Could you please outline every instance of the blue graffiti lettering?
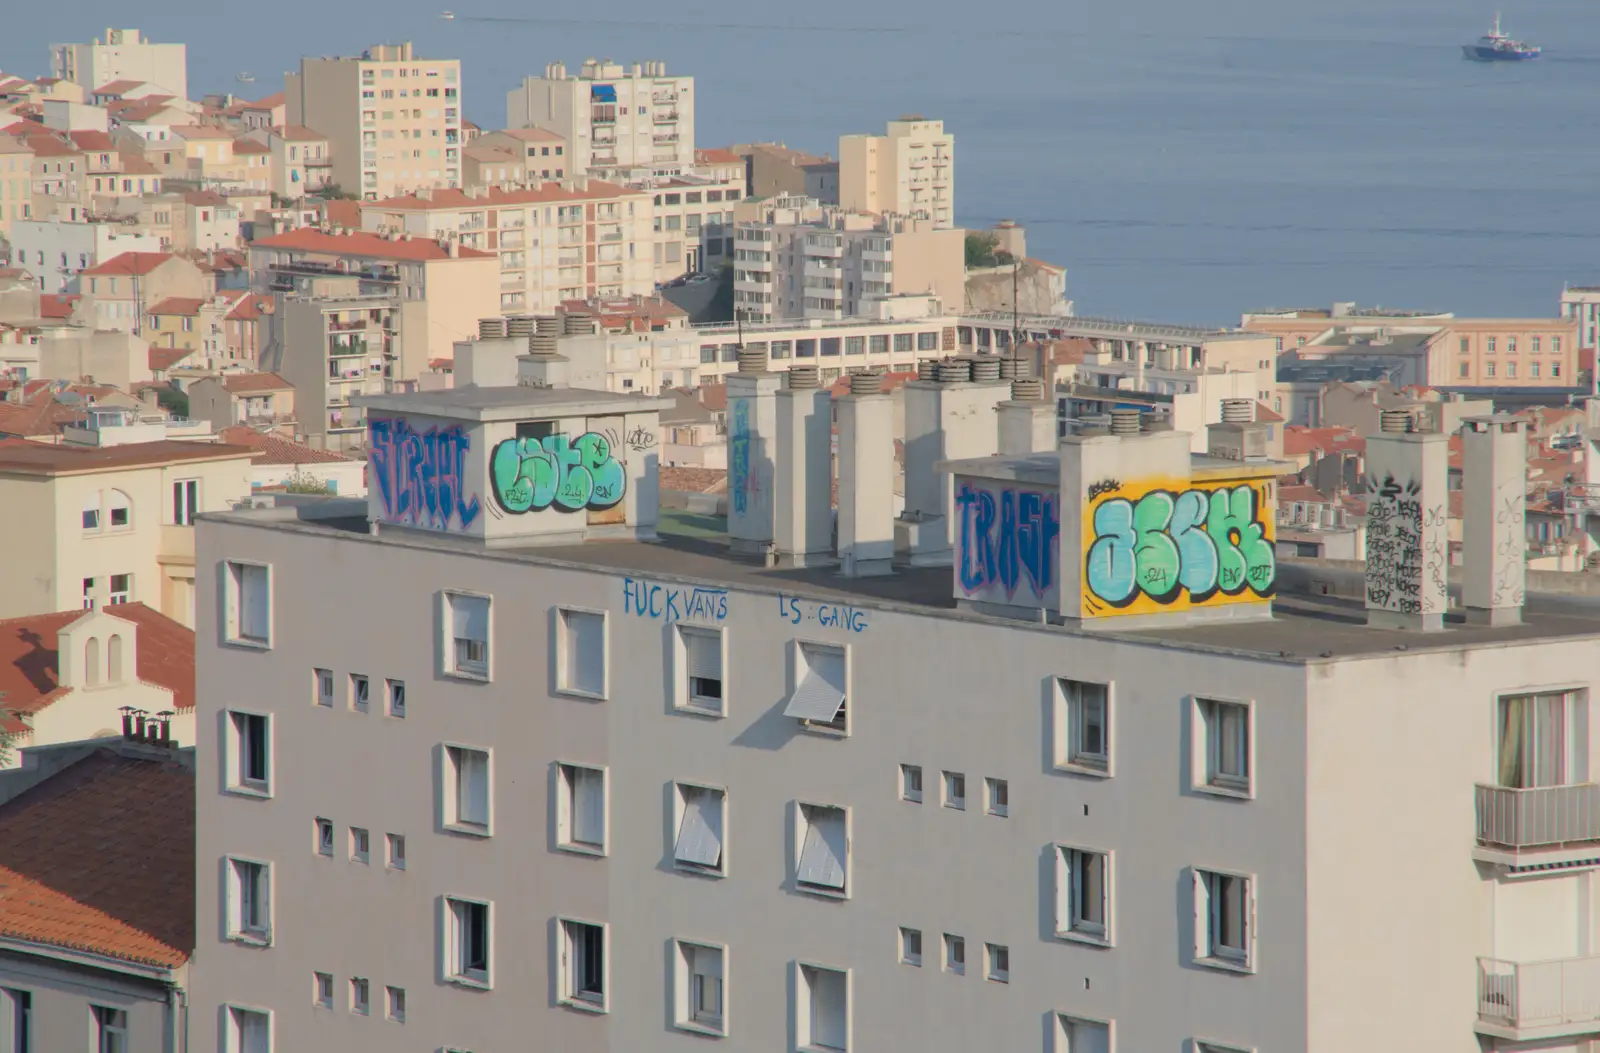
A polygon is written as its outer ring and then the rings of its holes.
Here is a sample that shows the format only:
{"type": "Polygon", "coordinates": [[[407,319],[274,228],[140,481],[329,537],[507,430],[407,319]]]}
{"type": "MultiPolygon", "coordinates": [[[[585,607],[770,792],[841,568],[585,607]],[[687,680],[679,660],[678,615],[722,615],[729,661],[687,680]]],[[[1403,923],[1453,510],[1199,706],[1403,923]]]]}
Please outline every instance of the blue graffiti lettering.
{"type": "Polygon", "coordinates": [[[723,589],[700,587],[674,587],[625,577],[623,585],[624,611],[632,616],[666,620],[667,624],[689,620],[720,622],[726,620],[728,592],[723,589]]]}
{"type": "Polygon", "coordinates": [[[1060,532],[1059,503],[1056,492],[1003,488],[995,492],[963,480],[954,499],[960,524],[958,537],[959,579],[963,591],[971,594],[999,588],[1009,600],[1024,582],[1035,595],[1042,597],[1056,582],[1059,557],[1056,542],[1060,532]]]}
{"type": "Polygon", "coordinates": [[[468,529],[481,512],[478,496],[467,497],[465,479],[465,461],[472,439],[460,426],[436,427],[418,433],[405,418],[371,418],[369,425],[369,475],[376,483],[385,521],[439,530],[468,529]]]}
{"type": "Polygon", "coordinates": [[[792,625],[799,625],[807,621],[827,628],[839,629],[853,633],[860,633],[869,627],[868,613],[852,606],[816,602],[779,594],[778,603],[780,619],[792,625]]]}
{"type": "Polygon", "coordinates": [[[737,516],[747,513],[749,495],[750,451],[749,398],[734,399],[731,409],[733,418],[730,439],[730,456],[729,471],[730,495],[733,502],[733,511],[737,516]]]}

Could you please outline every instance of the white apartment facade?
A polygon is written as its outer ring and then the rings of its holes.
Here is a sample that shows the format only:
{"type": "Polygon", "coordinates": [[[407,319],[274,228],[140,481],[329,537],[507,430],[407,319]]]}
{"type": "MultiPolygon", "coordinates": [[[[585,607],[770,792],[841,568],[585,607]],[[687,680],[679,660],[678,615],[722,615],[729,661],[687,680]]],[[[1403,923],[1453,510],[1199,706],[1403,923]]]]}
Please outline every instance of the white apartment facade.
{"type": "Polygon", "coordinates": [[[712,273],[734,258],[734,205],[744,197],[743,177],[731,175],[712,176],[707,168],[664,178],[645,177],[629,183],[652,193],[655,207],[653,260],[656,281],[664,283],[686,273],[712,273]]]}
{"type": "Polygon", "coordinates": [[[931,221],[938,228],[954,227],[954,137],[943,129],[943,121],[910,116],[888,122],[885,136],[854,134],[839,137],[839,203],[844,209],[858,212],[893,213],[931,221]]]}
{"type": "Polygon", "coordinates": [[[379,200],[423,188],[458,186],[460,181],[460,150],[464,142],[460,60],[424,59],[415,54],[410,42],[372,46],[359,57],[302,58],[299,72],[284,77],[288,123],[316,129],[326,136],[332,156],[331,181],[364,200],[379,200]]]}
{"type": "MultiPolygon", "coordinates": [[[[954,462],[958,494],[987,495],[1037,526],[1059,515],[1059,563],[1048,532],[1013,531],[993,515],[964,525],[952,567],[899,564],[868,586],[838,573],[828,541],[829,473],[786,428],[823,439],[828,396],[744,375],[749,466],[779,482],[734,512],[735,535],[778,546],[775,571],[674,540],[655,508],[651,455],[630,437],[653,426],[657,402],[554,389],[471,390],[368,402],[376,427],[368,515],[379,532],[333,519],[223,514],[203,524],[199,562],[215,600],[199,630],[198,957],[192,995],[196,1035],[264,1022],[279,1049],[497,1049],[533,1034],[562,1049],[1338,1051],[1358,1047],[1476,1053],[1486,1049],[1581,1049],[1600,1031],[1591,902],[1598,826],[1576,813],[1558,830],[1543,811],[1593,794],[1589,705],[1600,618],[1533,605],[1528,628],[1363,625],[1363,588],[1321,569],[1274,568],[1251,543],[1245,558],[1257,594],[1154,599],[1132,580],[1112,584],[1081,563],[1079,502],[1125,501],[1144,492],[1142,478],[1252,491],[1245,515],[1270,528],[1272,465],[1191,460],[1186,435],[1073,440],[1031,455],[954,462]],[[564,499],[532,466],[584,436],[584,473],[564,499]],[[1028,570],[1001,591],[985,548],[1029,545],[1028,570]],[[397,455],[424,442],[458,470],[443,476],[397,455]],[[337,597],[362,596],[382,631],[348,616],[337,597]],[[244,925],[240,908],[270,887],[273,906],[244,925]],[[1125,614],[1093,608],[1130,583],[1125,614]]],[[[888,460],[879,445],[856,440],[887,425],[887,397],[862,393],[838,399],[840,555],[888,507],[857,471],[888,460]]]]}
{"type": "Polygon", "coordinates": [[[579,178],[521,188],[483,187],[425,192],[362,205],[362,224],[368,231],[392,231],[430,238],[452,238],[464,248],[496,254],[500,264],[499,304],[505,313],[552,311],[564,300],[648,295],[653,291],[655,275],[651,260],[653,206],[649,193],[595,179],[579,178]]]}
{"type": "Polygon", "coordinates": [[[12,224],[11,240],[13,265],[27,267],[39,280],[40,292],[49,294],[77,289],[81,272],[128,252],[157,253],[165,251],[159,236],[121,223],[75,222],[57,218],[49,220],[20,220],[12,224]]]}
{"type": "Polygon", "coordinates": [[[694,163],[694,77],[667,75],[665,62],[651,61],[626,67],[606,60],[585,59],[576,76],[570,75],[564,62],[548,63],[542,77],[529,76],[507,95],[507,128],[539,127],[558,134],[570,145],[572,168],[577,170],[645,167],[669,172],[694,163]]]}
{"type": "Polygon", "coordinates": [[[160,44],[152,42],[137,29],[108,29],[102,37],[88,43],[51,45],[52,72],[55,77],[75,83],[89,94],[114,81],[134,81],[158,86],[180,99],[187,98],[186,45],[180,43],[160,44]]]}

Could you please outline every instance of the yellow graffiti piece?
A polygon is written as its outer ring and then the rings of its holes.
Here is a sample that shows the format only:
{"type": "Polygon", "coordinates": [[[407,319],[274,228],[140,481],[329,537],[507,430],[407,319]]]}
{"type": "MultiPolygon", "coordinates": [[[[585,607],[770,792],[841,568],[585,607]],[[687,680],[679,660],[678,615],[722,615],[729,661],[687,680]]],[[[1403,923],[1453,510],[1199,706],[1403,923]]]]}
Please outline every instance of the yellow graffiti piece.
{"type": "Polygon", "coordinates": [[[1276,585],[1275,505],[1272,480],[1250,475],[1244,477],[1189,479],[1154,478],[1090,481],[1083,504],[1080,615],[1084,619],[1173,612],[1203,607],[1269,602],[1276,585]]]}

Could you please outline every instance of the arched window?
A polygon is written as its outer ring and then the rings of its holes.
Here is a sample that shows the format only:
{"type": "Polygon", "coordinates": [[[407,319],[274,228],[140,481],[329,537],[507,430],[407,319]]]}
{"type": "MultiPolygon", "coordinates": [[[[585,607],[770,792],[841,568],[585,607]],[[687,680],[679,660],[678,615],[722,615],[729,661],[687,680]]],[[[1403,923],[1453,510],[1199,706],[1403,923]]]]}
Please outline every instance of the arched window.
{"type": "Polygon", "coordinates": [[[82,510],[82,527],[85,532],[98,531],[101,525],[100,521],[101,491],[94,491],[85,498],[82,510]]]}
{"type": "Polygon", "coordinates": [[[91,637],[85,644],[84,655],[84,674],[83,681],[85,685],[90,687],[98,685],[100,681],[100,651],[98,638],[91,637]]]}
{"type": "Polygon", "coordinates": [[[112,489],[109,496],[109,526],[114,529],[123,529],[131,526],[131,499],[124,491],[112,489]]]}
{"type": "Polygon", "coordinates": [[[120,634],[115,634],[109,637],[107,644],[107,682],[113,684],[121,682],[123,678],[122,673],[122,643],[120,634]]]}

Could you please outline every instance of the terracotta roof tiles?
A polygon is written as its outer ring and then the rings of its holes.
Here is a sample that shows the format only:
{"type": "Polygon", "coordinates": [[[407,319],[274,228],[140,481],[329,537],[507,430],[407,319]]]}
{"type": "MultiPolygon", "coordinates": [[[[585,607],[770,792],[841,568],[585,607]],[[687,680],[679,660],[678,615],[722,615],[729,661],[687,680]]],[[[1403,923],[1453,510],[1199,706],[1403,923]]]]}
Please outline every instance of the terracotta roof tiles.
{"type": "Polygon", "coordinates": [[[146,276],[167,262],[175,258],[173,254],[158,252],[126,252],[82,271],[82,275],[93,276],[111,275],[118,276],[128,275],[146,276]]]}
{"type": "MultiPolygon", "coordinates": [[[[452,258],[448,250],[438,242],[428,238],[392,241],[377,233],[354,230],[339,234],[331,234],[311,228],[301,228],[252,242],[250,247],[327,253],[360,257],[409,261],[432,261],[452,258]]],[[[459,251],[461,258],[494,258],[494,254],[475,249],[463,247],[459,251]]]]}
{"type": "MultiPolygon", "coordinates": [[[[59,687],[58,634],[89,613],[79,609],[0,620],[0,688],[7,710],[32,715],[72,694],[73,689],[59,687]]],[[[182,624],[139,602],[100,608],[105,613],[137,625],[135,676],[141,681],[171,690],[175,710],[193,710],[195,703],[194,633],[182,624]]]]}
{"type": "Polygon", "coordinates": [[[259,372],[255,373],[238,373],[225,375],[221,379],[223,387],[231,394],[246,394],[256,392],[287,390],[293,390],[293,385],[275,372],[259,372]]]}
{"type": "Polygon", "coordinates": [[[222,441],[249,448],[255,451],[252,461],[257,464],[290,465],[324,463],[346,463],[355,459],[331,450],[317,449],[291,441],[273,433],[257,431],[246,426],[234,426],[223,430],[220,434],[222,441]]]}

